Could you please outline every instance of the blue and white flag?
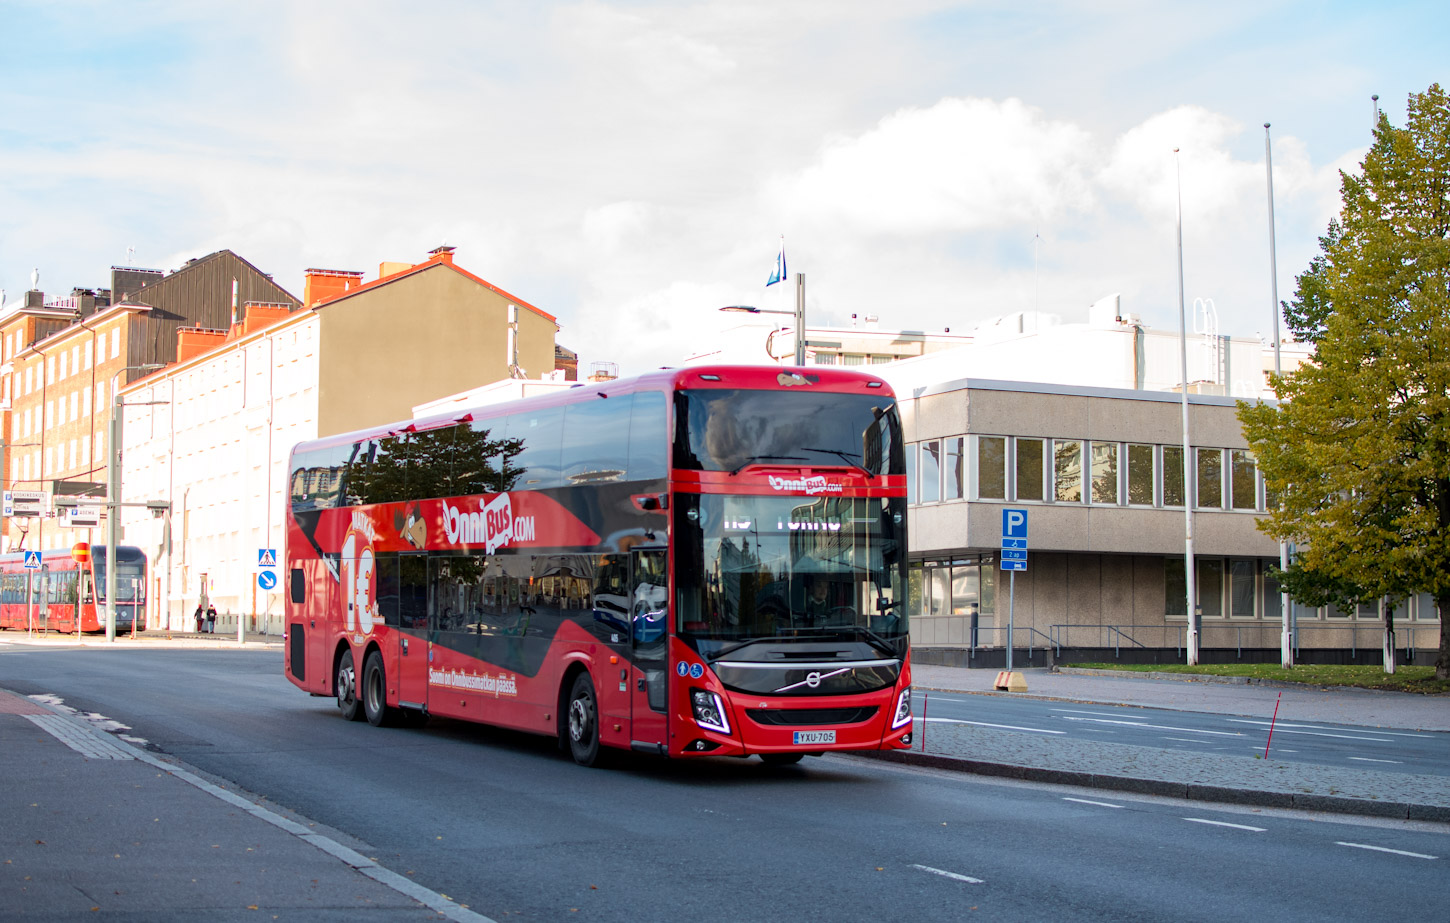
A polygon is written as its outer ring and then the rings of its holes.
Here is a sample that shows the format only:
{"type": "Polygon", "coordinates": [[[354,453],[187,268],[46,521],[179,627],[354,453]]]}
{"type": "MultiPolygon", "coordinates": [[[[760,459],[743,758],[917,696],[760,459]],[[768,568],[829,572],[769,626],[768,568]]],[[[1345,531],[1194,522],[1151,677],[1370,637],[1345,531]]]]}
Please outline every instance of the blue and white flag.
{"type": "Polygon", "coordinates": [[[782,236],[780,250],[778,256],[776,265],[771,276],[766,284],[767,287],[782,281],[786,278],[787,270],[786,259],[784,248],[783,238],[782,236]]]}

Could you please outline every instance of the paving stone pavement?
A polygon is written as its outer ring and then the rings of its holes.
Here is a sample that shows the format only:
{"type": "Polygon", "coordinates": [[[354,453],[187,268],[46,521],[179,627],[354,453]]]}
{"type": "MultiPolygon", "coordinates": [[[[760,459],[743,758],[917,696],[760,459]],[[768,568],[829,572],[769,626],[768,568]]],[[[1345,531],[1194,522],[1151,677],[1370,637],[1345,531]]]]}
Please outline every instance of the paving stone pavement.
{"type": "MultiPolygon", "coordinates": [[[[926,730],[925,748],[882,754],[887,759],[991,775],[1238,804],[1328,811],[1450,823],[1450,777],[1349,769],[1255,758],[1040,736],[974,726],[932,723],[926,730]]],[[[1088,673],[1023,670],[1028,693],[999,693],[992,688],[997,671],[921,665],[913,667],[913,684],[920,690],[1126,705],[1263,717],[1269,717],[1278,701],[1280,720],[1330,722],[1371,727],[1450,731],[1450,698],[1338,688],[1325,689],[1111,677],[1088,673]]]]}

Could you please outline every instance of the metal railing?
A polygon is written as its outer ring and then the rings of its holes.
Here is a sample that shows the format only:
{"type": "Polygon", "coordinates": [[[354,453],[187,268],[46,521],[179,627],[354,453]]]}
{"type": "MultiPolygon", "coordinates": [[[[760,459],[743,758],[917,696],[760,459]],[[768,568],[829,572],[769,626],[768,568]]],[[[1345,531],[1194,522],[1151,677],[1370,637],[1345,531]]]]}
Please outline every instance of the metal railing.
{"type": "MultiPolygon", "coordinates": [[[[1058,656],[1063,647],[1113,648],[1115,657],[1120,657],[1122,646],[1144,649],[1173,647],[1177,656],[1181,656],[1186,647],[1187,625],[1142,625],[1058,623],[1049,625],[1050,645],[1058,656]],[[1096,637],[1083,639],[1083,632],[1095,633],[1096,637]]],[[[1204,621],[1201,626],[1200,647],[1234,648],[1237,657],[1242,658],[1246,636],[1253,647],[1279,648],[1280,623],[1233,624],[1204,621]]],[[[1357,656],[1359,648],[1379,649],[1383,642],[1383,623],[1337,623],[1316,622],[1298,624],[1293,628],[1291,641],[1296,657],[1300,652],[1302,635],[1324,632],[1349,632],[1348,649],[1352,657],[1357,656]],[[1368,643],[1360,644],[1360,633],[1369,633],[1368,643]]],[[[1395,627],[1396,649],[1404,651],[1407,658],[1413,658],[1420,648],[1417,636],[1423,632],[1433,633],[1432,647],[1438,647],[1439,625],[1432,623],[1402,623],[1395,627]]]]}

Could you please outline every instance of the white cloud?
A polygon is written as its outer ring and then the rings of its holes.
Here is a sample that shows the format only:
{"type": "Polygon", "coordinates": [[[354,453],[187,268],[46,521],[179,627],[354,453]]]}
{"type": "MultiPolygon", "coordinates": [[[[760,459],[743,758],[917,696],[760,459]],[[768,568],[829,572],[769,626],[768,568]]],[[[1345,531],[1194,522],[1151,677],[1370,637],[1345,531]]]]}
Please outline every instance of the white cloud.
{"type": "Polygon", "coordinates": [[[1085,170],[1092,161],[1091,136],[1077,125],[1047,120],[1038,111],[1013,98],[1005,101],[948,98],[927,109],[907,109],[883,118],[876,128],[855,137],[832,139],[814,163],[794,176],[777,179],[770,194],[784,197],[788,217],[821,227],[848,223],[851,233],[917,235],[1001,227],[1091,207],[1093,198],[1085,170]]]}

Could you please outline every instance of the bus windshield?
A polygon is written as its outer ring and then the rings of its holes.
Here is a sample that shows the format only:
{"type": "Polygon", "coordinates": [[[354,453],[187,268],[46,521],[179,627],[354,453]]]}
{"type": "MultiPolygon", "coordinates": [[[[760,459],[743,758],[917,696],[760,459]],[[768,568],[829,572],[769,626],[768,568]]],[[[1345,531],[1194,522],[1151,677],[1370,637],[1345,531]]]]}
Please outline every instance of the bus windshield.
{"type": "Polygon", "coordinates": [[[890,394],[861,394],[799,391],[784,395],[779,391],[720,389],[676,392],[677,434],[674,458],[675,468],[735,472],[751,464],[776,464],[856,467],[871,475],[903,473],[904,455],[893,398],[890,394]]]}
{"type": "Polygon", "coordinates": [[[677,495],[676,559],[678,634],[697,642],[706,656],[754,639],[791,640],[851,639],[866,642],[888,656],[904,656],[908,640],[903,499],[710,495],[677,495]]]}

